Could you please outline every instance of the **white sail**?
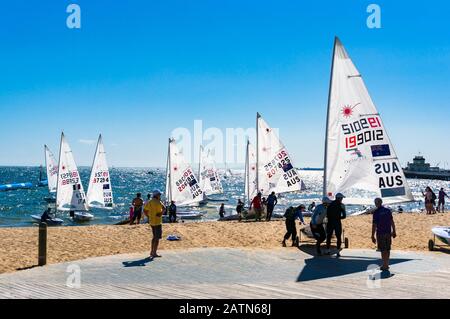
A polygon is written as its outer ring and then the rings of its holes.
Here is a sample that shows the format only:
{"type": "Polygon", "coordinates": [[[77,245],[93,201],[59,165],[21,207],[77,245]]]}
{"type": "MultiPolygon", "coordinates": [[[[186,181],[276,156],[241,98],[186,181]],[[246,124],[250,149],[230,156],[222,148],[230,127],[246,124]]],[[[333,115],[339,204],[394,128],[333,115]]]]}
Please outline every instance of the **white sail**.
{"type": "Polygon", "coordinates": [[[410,201],[414,200],[400,164],[379,114],[367,90],[362,78],[339,39],[335,38],[327,117],[327,130],[325,146],[324,194],[333,197],[338,191],[347,196],[345,203],[354,204],[372,204],[374,198],[381,197],[386,204],[410,201]]]}
{"type": "Polygon", "coordinates": [[[258,112],[257,117],[257,188],[264,195],[269,195],[273,190],[277,193],[281,193],[297,191],[301,191],[301,180],[289,154],[287,150],[274,131],[264,120],[258,112]]]}
{"type": "Polygon", "coordinates": [[[219,194],[223,193],[223,190],[220,178],[213,158],[209,150],[206,152],[204,151],[203,146],[200,146],[199,167],[199,171],[200,187],[203,191],[205,195],[219,194]]]}
{"type": "Polygon", "coordinates": [[[57,190],[56,203],[57,210],[64,210],[83,211],[87,210],[86,203],[85,193],[81,182],[80,175],[78,170],[70,147],[65,138],[64,134],[62,132],[61,138],[60,153],[59,157],[57,190]]]}
{"type": "Polygon", "coordinates": [[[111,183],[109,169],[107,164],[106,155],[102,138],[100,134],[98,141],[91,172],[87,194],[87,203],[88,207],[104,208],[111,209],[113,205],[112,185],[111,183]]]}
{"type": "Polygon", "coordinates": [[[249,206],[251,202],[254,197],[255,197],[257,193],[256,180],[256,152],[254,146],[247,140],[246,160],[245,167],[245,179],[244,186],[245,198],[247,202],[249,206]]]}
{"type": "Polygon", "coordinates": [[[53,154],[47,146],[48,145],[44,145],[45,153],[46,168],[48,184],[48,188],[50,193],[55,193],[57,190],[58,168],[58,164],[53,154]]]}
{"type": "Polygon", "coordinates": [[[174,139],[169,139],[169,154],[167,170],[167,178],[166,197],[169,202],[173,200],[178,206],[189,205],[202,201],[204,195],[202,190],[192,168],[185,160],[183,155],[179,150],[174,139]]]}

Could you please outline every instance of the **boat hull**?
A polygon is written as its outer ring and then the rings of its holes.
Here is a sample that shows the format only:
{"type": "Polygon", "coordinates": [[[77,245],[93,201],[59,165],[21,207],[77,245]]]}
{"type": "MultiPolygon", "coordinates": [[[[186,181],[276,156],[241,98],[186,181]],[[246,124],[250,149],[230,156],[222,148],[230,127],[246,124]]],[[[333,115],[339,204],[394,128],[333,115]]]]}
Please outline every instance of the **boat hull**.
{"type": "Polygon", "coordinates": [[[89,221],[93,219],[95,217],[91,214],[86,212],[75,212],[74,215],[73,219],[74,221],[83,222],[89,221]]]}
{"type": "MultiPolygon", "coordinates": [[[[63,224],[63,220],[58,218],[53,218],[45,221],[45,223],[49,226],[59,225],[63,224]]],[[[41,216],[37,215],[31,215],[32,220],[39,223],[41,222],[41,216]]]]}

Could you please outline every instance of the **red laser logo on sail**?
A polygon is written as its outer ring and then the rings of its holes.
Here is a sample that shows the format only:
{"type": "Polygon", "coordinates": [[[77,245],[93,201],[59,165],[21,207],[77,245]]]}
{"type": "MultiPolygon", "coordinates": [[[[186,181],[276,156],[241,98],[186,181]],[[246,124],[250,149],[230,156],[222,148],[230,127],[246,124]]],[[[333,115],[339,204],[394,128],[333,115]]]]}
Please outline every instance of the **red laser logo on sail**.
{"type": "Polygon", "coordinates": [[[361,103],[358,103],[353,106],[349,105],[344,105],[344,106],[341,111],[342,115],[346,118],[350,118],[353,114],[353,110],[356,106],[360,104],[361,103]]]}

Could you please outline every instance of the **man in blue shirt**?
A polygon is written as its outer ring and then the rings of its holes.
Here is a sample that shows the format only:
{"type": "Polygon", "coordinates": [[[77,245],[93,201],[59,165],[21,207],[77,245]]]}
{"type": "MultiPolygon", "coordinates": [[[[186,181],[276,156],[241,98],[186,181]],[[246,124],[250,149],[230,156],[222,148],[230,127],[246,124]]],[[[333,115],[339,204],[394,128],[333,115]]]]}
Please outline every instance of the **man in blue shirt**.
{"type": "Polygon", "coordinates": [[[325,230],[323,224],[324,220],[327,215],[327,208],[331,201],[328,197],[322,197],[322,203],[315,207],[310,223],[311,231],[315,239],[317,240],[316,245],[317,254],[322,255],[320,247],[321,243],[326,240],[326,235],[325,230]]]}
{"type": "Polygon", "coordinates": [[[372,242],[377,244],[378,249],[381,253],[383,264],[380,268],[383,271],[387,271],[389,268],[389,262],[392,238],[396,238],[396,229],[391,210],[383,206],[381,198],[375,198],[375,206],[378,208],[374,211],[373,215],[372,238],[372,242]]]}
{"type": "Polygon", "coordinates": [[[306,207],[302,204],[295,208],[291,206],[287,209],[284,215],[285,219],[286,218],[285,222],[287,231],[282,242],[282,246],[286,248],[286,240],[290,237],[292,237],[292,246],[298,246],[297,233],[295,222],[296,219],[300,219],[301,223],[301,224],[305,225],[305,223],[303,217],[303,213],[306,209],[306,207]]]}
{"type": "Polygon", "coordinates": [[[267,212],[266,221],[270,221],[271,219],[274,208],[277,203],[277,198],[274,191],[268,196],[267,201],[267,212]]]}

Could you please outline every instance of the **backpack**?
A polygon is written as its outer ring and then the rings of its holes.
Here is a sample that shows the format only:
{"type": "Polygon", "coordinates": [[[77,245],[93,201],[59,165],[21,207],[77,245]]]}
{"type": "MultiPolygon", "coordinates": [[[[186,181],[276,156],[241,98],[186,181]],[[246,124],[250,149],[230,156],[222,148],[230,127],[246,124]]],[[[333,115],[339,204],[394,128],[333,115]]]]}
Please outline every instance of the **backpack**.
{"type": "Polygon", "coordinates": [[[293,207],[291,206],[287,208],[283,216],[287,219],[294,219],[295,211],[293,207]]]}

